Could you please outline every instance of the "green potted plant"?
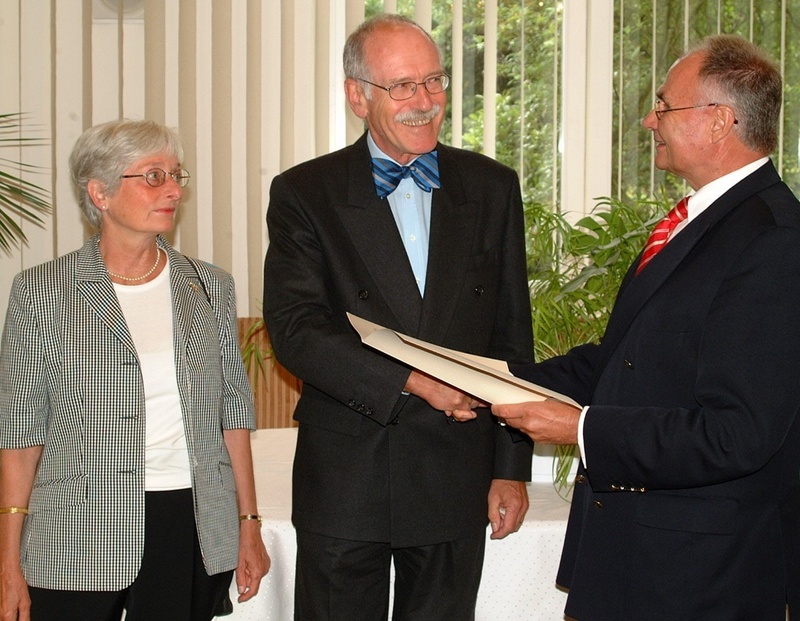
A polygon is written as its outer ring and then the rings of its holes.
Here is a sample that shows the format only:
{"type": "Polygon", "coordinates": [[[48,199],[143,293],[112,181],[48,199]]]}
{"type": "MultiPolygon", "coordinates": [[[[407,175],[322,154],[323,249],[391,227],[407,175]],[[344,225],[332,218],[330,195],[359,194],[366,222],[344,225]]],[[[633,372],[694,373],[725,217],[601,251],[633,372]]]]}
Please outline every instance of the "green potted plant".
{"type": "MultiPolygon", "coordinates": [[[[663,198],[657,200],[643,199],[629,203],[605,197],[599,199],[591,214],[572,224],[565,214],[554,212],[551,206],[533,202],[526,204],[528,270],[536,360],[543,360],[567,352],[571,347],[588,342],[598,342],[603,333],[619,287],[627,269],[641,250],[652,227],[668,209],[668,201],[663,198]]],[[[556,446],[553,464],[553,482],[558,492],[565,498],[572,486],[571,472],[576,454],[576,446],[556,446]]]]}
{"type": "MultiPolygon", "coordinates": [[[[13,245],[28,241],[17,220],[21,217],[42,226],[43,222],[39,214],[48,214],[51,208],[46,190],[13,174],[10,170],[36,170],[36,167],[4,157],[0,156],[0,248],[8,252],[13,245]]],[[[4,149],[13,148],[17,149],[21,146],[39,144],[36,139],[20,136],[22,117],[19,113],[0,114],[0,147],[4,149]]]]}
{"type": "Polygon", "coordinates": [[[253,389],[255,390],[261,382],[265,382],[267,375],[266,360],[272,358],[272,349],[269,343],[263,318],[248,318],[245,330],[240,339],[241,351],[246,370],[254,383],[253,389]]]}

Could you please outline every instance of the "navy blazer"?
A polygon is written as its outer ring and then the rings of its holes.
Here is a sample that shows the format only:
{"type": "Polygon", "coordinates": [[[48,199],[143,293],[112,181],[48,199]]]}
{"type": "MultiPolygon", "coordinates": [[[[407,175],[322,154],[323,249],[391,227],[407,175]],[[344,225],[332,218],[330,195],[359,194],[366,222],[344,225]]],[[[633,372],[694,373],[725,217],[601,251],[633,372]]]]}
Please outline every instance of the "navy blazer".
{"type": "Polygon", "coordinates": [[[442,189],[433,189],[426,293],[421,297],[388,202],[375,194],[366,134],[352,146],[292,168],[273,179],[267,219],[270,241],[265,261],[264,314],[277,359],[304,382],[294,418],[300,422],[293,480],[293,521],[298,528],[342,539],[391,542],[399,546],[427,545],[480,533],[487,525],[487,495],[492,478],[530,479],[531,445],[498,425],[487,409],[476,420],[455,425],[417,397],[401,394],[411,369],[363,346],[344,314],[348,311],[377,323],[444,346],[493,357],[523,361],[532,357],[532,336],[524,243],[524,225],[518,178],[512,170],[484,156],[438,145],[442,189]]]}
{"type": "Polygon", "coordinates": [[[585,422],[584,437],[588,468],[580,468],[557,582],[570,588],[566,612],[577,619],[594,621],[699,619],[784,621],[787,597],[796,607],[800,593],[798,578],[800,515],[800,382],[796,381],[800,362],[800,205],[769,162],[730,189],[672,240],[637,277],[632,265],[622,286],[600,346],[583,346],[540,365],[513,366],[514,373],[562,391],[590,406],[585,422]]]}

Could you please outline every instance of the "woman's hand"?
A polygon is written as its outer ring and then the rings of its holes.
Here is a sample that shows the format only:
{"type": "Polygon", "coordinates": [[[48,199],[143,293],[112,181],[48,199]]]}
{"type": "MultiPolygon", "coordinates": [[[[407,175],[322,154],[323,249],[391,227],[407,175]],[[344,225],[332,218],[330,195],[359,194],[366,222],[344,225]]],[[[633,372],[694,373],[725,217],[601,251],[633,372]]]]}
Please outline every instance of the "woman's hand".
{"type": "Polygon", "coordinates": [[[31,603],[27,585],[18,563],[5,562],[0,565],[0,621],[30,621],[30,607],[31,603]]]}
{"type": "MultiPolygon", "coordinates": [[[[21,535],[25,517],[25,513],[1,513],[0,518],[0,621],[30,621],[30,599],[27,585],[23,575],[20,563],[20,549],[21,535]]],[[[21,449],[0,449],[0,508],[14,507],[27,508],[29,501],[36,471],[42,451],[43,446],[34,446],[21,449]]]]}
{"type": "Polygon", "coordinates": [[[271,565],[271,561],[261,537],[260,524],[257,520],[241,520],[239,547],[239,561],[236,569],[235,576],[239,596],[237,602],[244,602],[255,596],[258,592],[261,580],[268,572],[271,565]]]}
{"type": "MultiPolygon", "coordinates": [[[[262,577],[268,573],[271,562],[261,537],[260,520],[240,520],[239,561],[236,570],[236,579],[239,602],[247,601],[257,594],[262,577]]],[[[250,431],[246,429],[228,429],[223,432],[225,441],[231,460],[237,491],[240,515],[257,514],[257,507],[250,440],[250,431]]]]}

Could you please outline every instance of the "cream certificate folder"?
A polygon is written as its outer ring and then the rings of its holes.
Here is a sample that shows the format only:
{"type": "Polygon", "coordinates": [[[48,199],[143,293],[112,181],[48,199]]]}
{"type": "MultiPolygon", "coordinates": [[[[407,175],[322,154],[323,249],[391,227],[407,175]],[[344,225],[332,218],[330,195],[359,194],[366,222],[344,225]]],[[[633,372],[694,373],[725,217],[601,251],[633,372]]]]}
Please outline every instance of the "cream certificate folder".
{"type": "Polygon", "coordinates": [[[555,399],[578,407],[582,407],[569,397],[515,377],[510,373],[506,362],[441,347],[391,330],[347,312],[348,319],[359,334],[363,343],[400,361],[476,397],[487,404],[517,403],[555,399]]]}

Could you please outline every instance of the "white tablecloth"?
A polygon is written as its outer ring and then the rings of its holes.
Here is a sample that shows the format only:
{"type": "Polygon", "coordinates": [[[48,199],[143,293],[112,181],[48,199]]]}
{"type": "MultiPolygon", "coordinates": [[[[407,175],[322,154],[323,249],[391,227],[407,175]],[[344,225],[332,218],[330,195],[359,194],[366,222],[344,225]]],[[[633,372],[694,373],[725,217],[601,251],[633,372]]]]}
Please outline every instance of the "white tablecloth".
{"type": "MultiPolygon", "coordinates": [[[[476,621],[562,621],[566,594],[557,588],[554,581],[562,546],[569,506],[548,483],[533,483],[529,485],[530,508],[520,532],[497,541],[487,540],[484,568],[477,606],[476,621]]],[[[252,442],[259,511],[264,518],[262,534],[272,561],[272,567],[255,598],[242,604],[235,601],[235,585],[230,589],[235,613],[218,619],[229,621],[292,621],[294,566],[296,547],[294,531],[290,521],[291,507],[291,472],[297,429],[281,429],[259,430],[252,435],[252,442]]]]}

